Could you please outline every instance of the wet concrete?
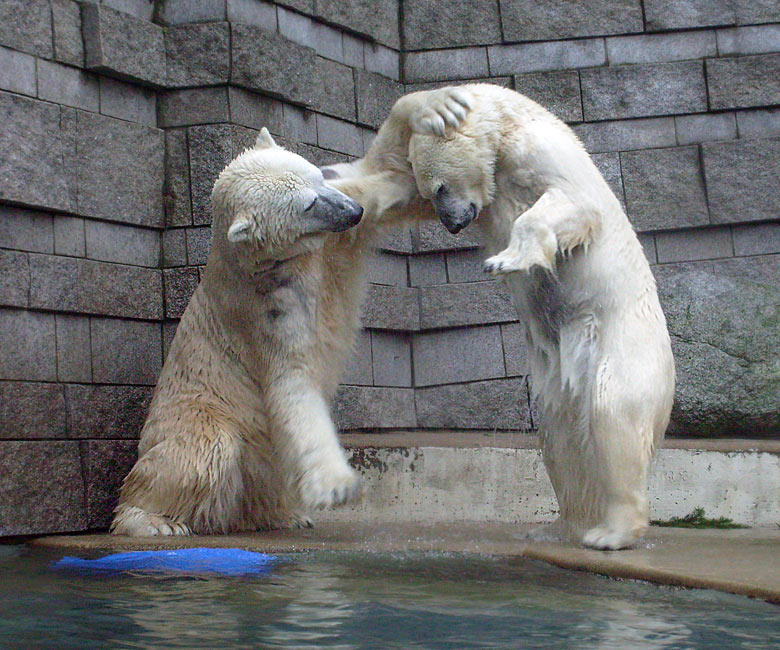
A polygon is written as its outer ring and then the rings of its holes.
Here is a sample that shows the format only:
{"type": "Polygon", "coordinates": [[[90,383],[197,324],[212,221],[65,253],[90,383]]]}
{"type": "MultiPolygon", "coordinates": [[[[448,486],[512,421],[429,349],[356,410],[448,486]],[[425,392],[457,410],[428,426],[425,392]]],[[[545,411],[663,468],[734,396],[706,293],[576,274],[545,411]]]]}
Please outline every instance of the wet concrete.
{"type": "Polygon", "coordinates": [[[608,552],[592,551],[560,543],[526,541],[522,534],[532,526],[501,523],[453,523],[429,525],[396,523],[381,525],[327,522],[315,528],[236,535],[151,538],[130,538],[104,534],[43,537],[30,543],[73,553],[87,551],[168,549],[198,547],[231,547],[275,553],[317,550],[343,550],[372,552],[417,551],[460,552],[490,555],[525,557],[544,561],[568,569],[588,571],[617,578],[645,580],[656,583],[695,588],[709,588],[761,599],[780,604],[780,528],[757,528],[742,530],[695,530],[668,528],[651,528],[641,546],[631,550],[608,552]]]}

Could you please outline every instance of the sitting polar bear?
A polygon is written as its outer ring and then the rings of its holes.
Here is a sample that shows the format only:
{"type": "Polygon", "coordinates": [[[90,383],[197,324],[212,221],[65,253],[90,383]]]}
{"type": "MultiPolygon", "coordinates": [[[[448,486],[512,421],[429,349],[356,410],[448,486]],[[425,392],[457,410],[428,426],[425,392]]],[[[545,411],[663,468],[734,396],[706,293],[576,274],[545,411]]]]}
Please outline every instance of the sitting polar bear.
{"type": "Polygon", "coordinates": [[[265,128],[253,148],[238,156],[218,177],[212,195],[214,209],[213,244],[203,278],[183,315],[164,366],[141,435],[138,460],[124,481],[111,530],[118,535],[180,535],[308,525],[307,509],[341,504],[359,495],[358,475],[348,466],[328,410],[359,324],[359,307],[365,292],[364,258],[381,223],[399,221],[408,215],[436,217],[431,207],[418,196],[406,157],[412,127],[421,132],[441,131],[445,122],[455,124],[464,117],[468,102],[457,90],[420,92],[398,100],[361,165],[362,175],[326,186],[321,171],[300,157],[277,146],[265,128]]]}
{"type": "Polygon", "coordinates": [[[674,388],[674,365],[666,323],[657,296],[655,282],[637,238],[619,202],[572,131],[545,109],[518,93],[488,84],[460,87],[471,96],[472,109],[457,130],[448,129],[444,137],[414,133],[410,140],[410,160],[420,194],[431,201],[443,224],[455,234],[486,210],[478,223],[494,255],[485,261],[485,271],[504,277],[526,331],[535,394],[540,397],[540,432],[545,463],[559,503],[560,518],[538,537],[569,537],[597,549],[620,549],[637,543],[648,523],[647,474],[654,448],[662,438],[670,417],[674,388]]]}

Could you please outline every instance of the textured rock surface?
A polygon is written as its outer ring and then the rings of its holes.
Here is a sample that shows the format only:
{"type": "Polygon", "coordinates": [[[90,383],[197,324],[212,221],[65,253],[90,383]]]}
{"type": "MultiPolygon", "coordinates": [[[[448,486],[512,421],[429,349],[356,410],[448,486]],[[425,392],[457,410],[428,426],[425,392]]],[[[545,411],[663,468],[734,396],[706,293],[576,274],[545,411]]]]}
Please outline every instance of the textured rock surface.
{"type": "Polygon", "coordinates": [[[404,17],[403,28],[405,48],[409,50],[427,49],[496,43],[501,42],[501,31],[498,5],[494,2],[451,2],[437,3],[426,0],[407,0],[404,4],[404,17]]]}

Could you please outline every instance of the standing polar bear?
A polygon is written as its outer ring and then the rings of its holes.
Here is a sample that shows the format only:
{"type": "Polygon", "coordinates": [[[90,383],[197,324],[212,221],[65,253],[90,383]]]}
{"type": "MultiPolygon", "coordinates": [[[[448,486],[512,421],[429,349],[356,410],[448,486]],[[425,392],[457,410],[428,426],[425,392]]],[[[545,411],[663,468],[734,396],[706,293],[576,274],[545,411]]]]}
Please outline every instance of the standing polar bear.
{"type": "Polygon", "coordinates": [[[406,156],[412,128],[428,133],[463,119],[468,101],[456,90],[446,89],[408,95],[397,102],[361,165],[362,175],[326,185],[322,172],[299,156],[277,146],[268,132],[262,129],[255,146],[237,157],[218,177],[212,195],[214,214],[212,247],[204,275],[181,320],[160,377],[140,439],[138,460],[124,481],[111,529],[115,535],[186,535],[309,525],[308,510],[344,503],[359,495],[358,475],[348,465],[328,410],[359,324],[359,312],[366,285],[363,261],[380,226],[411,216],[435,216],[428,203],[419,198],[406,156]]]}
{"type": "Polygon", "coordinates": [[[479,223],[490,248],[497,253],[485,261],[485,271],[504,278],[526,330],[534,390],[540,399],[543,458],[559,503],[560,518],[538,537],[569,537],[596,549],[620,549],[637,543],[648,524],[647,473],[655,446],[661,441],[669,420],[674,390],[674,365],[666,323],[657,296],[655,282],[637,238],[619,202],[572,131],[545,109],[517,92],[486,84],[461,87],[471,95],[472,108],[459,128],[441,136],[414,134],[410,141],[410,160],[420,194],[432,202],[443,224],[455,234],[486,210],[479,223]]]}

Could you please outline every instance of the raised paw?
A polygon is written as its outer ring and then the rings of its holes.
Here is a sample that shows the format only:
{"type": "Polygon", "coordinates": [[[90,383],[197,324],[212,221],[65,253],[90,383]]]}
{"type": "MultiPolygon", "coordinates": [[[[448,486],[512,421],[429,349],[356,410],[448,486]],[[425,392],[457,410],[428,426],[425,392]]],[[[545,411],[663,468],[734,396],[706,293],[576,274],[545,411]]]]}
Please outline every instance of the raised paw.
{"type": "Polygon", "coordinates": [[[412,131],[422,134],[444,136],[448,127],[457,130],[465,120],[467,115],[473,104],[470,92],[454,87],[449,87],[432,91],[426,97],[425,105],[420,108],[411,116],[410,123],[412,131]]]}
{"type": "Polygon", "coordinates": [[[521,257],[517,254],[505,250],[485,260],[483,264],[483,271],[488,274],[495,276],[523,270],[528,270],[531,266],[521,257]]]}
{"type": "Polygon", "coordinates": [[[321,509],[341,505],[355,501],[361,496],[362,490],[360,476],[344,462],[340,467],[338,463],[330,464],[319,464],[306,472],[301,481],[300,486],[301,499],[307,507],[321,509]]]}

